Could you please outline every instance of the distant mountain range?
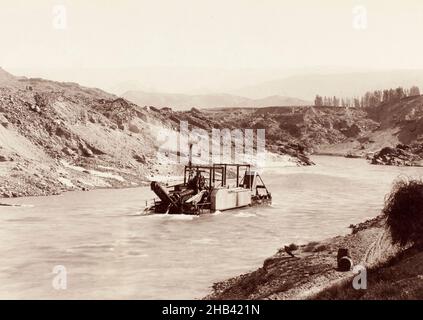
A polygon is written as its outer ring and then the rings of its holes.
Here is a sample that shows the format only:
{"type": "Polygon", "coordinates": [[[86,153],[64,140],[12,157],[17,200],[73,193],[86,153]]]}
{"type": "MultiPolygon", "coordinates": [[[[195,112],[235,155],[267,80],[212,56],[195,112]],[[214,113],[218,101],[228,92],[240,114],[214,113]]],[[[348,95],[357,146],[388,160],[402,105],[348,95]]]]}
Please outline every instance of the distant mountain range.
{"type": "Polygon", "coordinates": [[[298,106],[311,105],[310,101],[295,98],[276,95],[268,96],[264,98],[257,99],[253,99],[235,95],[227,94],[201,94],[195,95],[163,93],[152,93],[141,91],[127,91],[121,96],[141,106],[170,107],[176,110],[180,110],[189,109],[193,107],[200,108],[238,107],[255,107],[278,106],[298,106]]]}
{"type": "Polygon", "coordinates": [[[393,88],[401,86],[407,88],[416,85],[423,89],[423,70],[389,70],[387,71],[350,72],[334,72],[325,74],[319,73],[306,73],[270,81],[260,82],[256,84],[233,89],[227,89],[225,94],[177,94],[148,92],[148,90],[134,90],[126,91],[122,96],[140,105],[153,105],[159,107],[171,107],[178,110],[194,107],[205,108],[228,107],[255,107],[278,106],[297,106],[310,105],[317,94],[324,96],[353,97],[358,97],[369,91],[393,88]]]}
{"type": "Polygon", "coordinates": [[[184,105],[201,105],[214,106],[228,103],[232,106],[238,106],[242,104],[249,106],[257,104],[261,106],[298,104],[289,97],[307,101],[314,101],[315,95],[346,97],[361,96],[367,91],[383,89],[400,86],[409,87],[416,85],[423,89],[423,70],[376,70],[326,67],[291,70],[276,69],[272,70],[229,70],[194,68],[187,69],[181,68],[145,68],[104,69],[106,68],[39,69],[28,72],[24,70],[14,70],[13,74],[21,74],[67,82],[71,81],[90,87],[96,87],[118,95],[133,95],[132,98],[142,105],[159,102],[163,105],[169,106],[165,100],[170,99],[170,104],[177,103],[177,107],[184,105]],[[142,92],[134,95],[133,90],[142,92]],[[214,100],[213,96],[217,96],[215,102],[209,102],[214,100]],[[244,98],[252,100],[266,100],[262,101],[250,101],[244,98]],[[143,101],[137,99],[141,97],[143,101]]]}

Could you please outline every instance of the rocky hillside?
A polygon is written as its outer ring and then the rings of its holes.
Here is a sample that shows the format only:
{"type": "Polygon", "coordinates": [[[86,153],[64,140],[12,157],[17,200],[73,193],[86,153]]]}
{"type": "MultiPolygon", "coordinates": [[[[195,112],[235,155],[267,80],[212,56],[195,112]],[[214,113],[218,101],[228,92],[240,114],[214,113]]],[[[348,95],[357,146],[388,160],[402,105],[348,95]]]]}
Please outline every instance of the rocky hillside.
{"type": "Polygon", "coordinates": [[[166,127],[166,122],[150,110],[138,106],[123,99],[97,89],[89,89],[73,83],[61,83],[39,79],[17,78],[0,69],[0,197],[53,194],[63,190],[86,189],[102,187],[138,185],[159,171],[168,174],[169,168],[157,167],[156,146],[155,139],[157,128],[166,127]]]}
{"type": "Polygon", "coordinates": [[[286,107],[241,108],[205,109],[198,110],[194,108],[189,111],[173,111],[168,108],[164,108],[159,111],[163,116],[178,120],[186,120],[203,129],[218,128],[240,129],[245,128],[265,128],[267,149],[279,153],[286,153],[300,155],[300,151],[356,157],[365,157],[377,152],[386,147],[395,147],[399,145],[408,150],[408,153],[418,153],[417,157],[412,157],[405,163],[413,163],[419,158],[423,136],[423,96],[406,97],[398,102],[383,104],[377,107],[361,109],[338,107],[322,107],[308,106],[286,107]]]}
{"type": "MultiPolygon", "coordinates": [[[[417,152],[417,157],[420,153],[421,145],[423,141],[423,96],[416,96],[404,98],[399,101],[392,103],[386,103],[374,108],[368,108],[366,111],[366,117],[371,120],[377,123],[377,128],[366,133],[362,138],[336,146],[328,146],[321,148],[327,150],[337,150],[346,153],[356,154],[362,156],[368,154],[379,153],[383,148],[388,147],[395,148],[400,145],[400,149],[407,149],[407,153],[413,153],[417,152]]],[[[409,158],[409,163],[416,161],[418,157],[409,158]]]]}
{"type": "Polygon", "coordinates": [[[223,128],[236,129],[251,128],[255,129],[262,128],[266,129],[266,147],[273,152],[289,153],[291,148],[313,152],[318,146],[331,145],[337,145],[349,140],[355,141],[359,140],[378,128],[379,124],[368,117],[365,110],[343,108],[302,106],[304,107],[278,107],[256,108],[234,108],[199,110],[195,109],[183,112],[176,112],[167,108],[159,110],[162,114],[175,119],[188,121],[201,128],[207,129],[214,128],[223,128]]]}
{"type": "Polygon", "coordinates": [[[394,135],[399,143],[408,144],[417,141],[423,141],[423,96],[418,96],[416,97],[407,97],[395,103],[387,104],[383,104],[379,107],[370,109],[368,113],[370,118],[381,124],[379,130],[386,131],[394,129],[395,131],[394,135]]]}

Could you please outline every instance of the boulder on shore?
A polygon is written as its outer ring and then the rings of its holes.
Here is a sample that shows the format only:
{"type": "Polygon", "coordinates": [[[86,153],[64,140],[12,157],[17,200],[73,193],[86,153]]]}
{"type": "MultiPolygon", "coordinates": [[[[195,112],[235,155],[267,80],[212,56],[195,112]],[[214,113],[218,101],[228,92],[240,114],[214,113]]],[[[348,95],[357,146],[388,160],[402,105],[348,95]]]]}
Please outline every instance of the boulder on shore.
{"type": "Polygon", "coordinates": [[[283,154],[287,154],[298,159],[301,165],[314,165],[314,164],[309,157],[306,152],[306,148],[303,145],[295,143],[289,143],[283,145],[283,144],[279,146],[279,153],[283,154]]]}
{"type": "Polygon", "coordinates": [[[420,145],[414,145],[410,146],[399,144],[395,147],[386,147],[375,153],[370,159],[370,164],[381,165],[409,166],[419,166],[420,162],[423,158],[421,153],[422,149],[420,145]]]}

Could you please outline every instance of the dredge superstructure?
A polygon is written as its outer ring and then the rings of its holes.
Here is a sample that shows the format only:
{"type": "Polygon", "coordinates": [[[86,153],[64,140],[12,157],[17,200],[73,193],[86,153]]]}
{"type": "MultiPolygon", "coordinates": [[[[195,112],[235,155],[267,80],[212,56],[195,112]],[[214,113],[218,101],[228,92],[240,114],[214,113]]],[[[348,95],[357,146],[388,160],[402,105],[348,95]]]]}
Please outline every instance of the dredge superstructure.
{"type": "Polygon", "coordinates": [[[171,186],[163,186],[155,181],[151,181],[151,190],[158,196],[159,200],[154,200],[153,204],[145,209],[145,211],[162,214],[195,214],[210,213],[249,206],[267,204],[271,204],[272,197],[258,172],[251,170],[251,166],[247,164],[231,164],[221,163],[208,166],[204,165],[192,165],[191,160],[189,165],[185,166],[184,171],[184,179],[182,183],[171,186]]]}

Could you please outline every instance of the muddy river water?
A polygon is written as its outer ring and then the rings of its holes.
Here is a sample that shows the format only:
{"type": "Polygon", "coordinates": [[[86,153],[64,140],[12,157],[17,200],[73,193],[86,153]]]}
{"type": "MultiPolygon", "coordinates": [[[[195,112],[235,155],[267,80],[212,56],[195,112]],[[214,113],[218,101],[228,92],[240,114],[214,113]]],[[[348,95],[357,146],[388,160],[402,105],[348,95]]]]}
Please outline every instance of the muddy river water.
{"type": "Polygon", "coordinates": [[[294,243],[300,244],[349,232],[348,225],[376,216],[382,207],[385,194],[390,190],[393,180],[400,176],[421,177],[423,169],[374,166],[369,165],[365,160],[318,156],[313,159],[317,165],[310,167],[280,167],[276,164],[264,170],[263,179],[272,193],[274,201],[272,206],[242,209],[197,217],[164,215],[140,216],[146,200],[153,197],[148,187],[116,190],[96,190],[88,192],[69,192],[60,196],[7,199],[2,202],[24,205],[20,207],[0,207],[0,298],[51,298],[55,299],[92,298],[181,299],[200,298],[208,293],[213,282],[250,271],[262,265],[264,259],[275,253],[277,249],[285,244],[294,243]],[[59,290],[53,285],[58,274],[53,273],[54,266],[64,266],[56,270],[66,271],[66,290],[59,290]]]}

